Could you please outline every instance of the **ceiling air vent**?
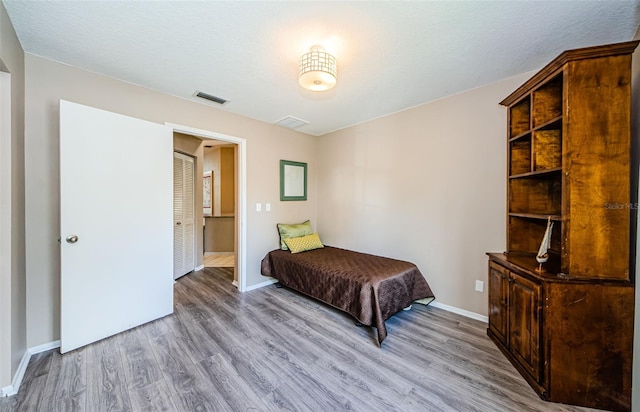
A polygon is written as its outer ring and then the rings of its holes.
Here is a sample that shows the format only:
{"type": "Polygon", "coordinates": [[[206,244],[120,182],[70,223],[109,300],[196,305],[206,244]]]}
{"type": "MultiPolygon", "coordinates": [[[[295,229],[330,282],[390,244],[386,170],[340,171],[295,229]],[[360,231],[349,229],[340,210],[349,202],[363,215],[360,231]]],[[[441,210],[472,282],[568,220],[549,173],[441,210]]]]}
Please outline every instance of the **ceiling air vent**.
{"type": "Polygon", "coordinates": [[[292,116],[286,116],[281,119],[276,121],[274,124],[293,129],[296,129],[308,124],[309,124],[309,122],[292,116]]]}
{"type": "Polygon", "coordinates": [[[193,95],[213,102],[223,105],[228,102],[228,100],[200,91],[196,91],[193,95]]]}

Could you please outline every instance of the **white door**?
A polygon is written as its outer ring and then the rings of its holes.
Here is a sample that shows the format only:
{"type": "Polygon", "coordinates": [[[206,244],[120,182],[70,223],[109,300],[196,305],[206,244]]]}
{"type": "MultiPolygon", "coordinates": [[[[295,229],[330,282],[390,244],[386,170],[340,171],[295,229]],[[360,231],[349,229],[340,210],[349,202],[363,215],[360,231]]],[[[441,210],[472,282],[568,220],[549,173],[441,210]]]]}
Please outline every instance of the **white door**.
{"type": "Polygon", "coordinates": [[[174,155],[174,174],[173,178],[174,186],[173,216],[174,222],[174,280],[192,271],[195,269],[195,234],[194,219],[195,211],[194,206],[195,202],[194,197],[194,183],[195,167],[193,158],[176,152],[174,155]]]}
{"type": "Polygon", "coordinates": [[[66,352],[172,313],[173,309],[172,248],[172,159],[173,145],[172,130],[165,126],[61,100],[60,105],[61,291],[61,353],[66,352]]]}

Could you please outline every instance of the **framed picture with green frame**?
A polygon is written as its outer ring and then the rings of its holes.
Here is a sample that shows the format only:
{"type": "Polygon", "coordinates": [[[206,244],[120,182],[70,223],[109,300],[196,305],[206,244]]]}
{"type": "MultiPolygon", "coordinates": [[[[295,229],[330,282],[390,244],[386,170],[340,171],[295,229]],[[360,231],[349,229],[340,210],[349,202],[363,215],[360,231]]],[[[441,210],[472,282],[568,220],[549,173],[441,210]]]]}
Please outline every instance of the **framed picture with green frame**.
{"type": "Polygon", "coordinates": [[[280,160],[280,201],[307,201],[307,163],[298,162],[286,160],[280,160]]]}

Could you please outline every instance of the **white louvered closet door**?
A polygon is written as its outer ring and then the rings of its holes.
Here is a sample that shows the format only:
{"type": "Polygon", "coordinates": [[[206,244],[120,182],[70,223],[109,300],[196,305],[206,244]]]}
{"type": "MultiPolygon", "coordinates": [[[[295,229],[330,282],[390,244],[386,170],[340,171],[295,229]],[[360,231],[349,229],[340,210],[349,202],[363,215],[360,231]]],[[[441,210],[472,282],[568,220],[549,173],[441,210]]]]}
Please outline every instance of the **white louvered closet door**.
{"type": "Polygon", "coordinates": [[[194,176],[195,166],[193,158],[179,153],[174,152],[174,280],[192,271],[195,269],[195,233],[194,220],[195,216],[194,199],[194,176]]]}

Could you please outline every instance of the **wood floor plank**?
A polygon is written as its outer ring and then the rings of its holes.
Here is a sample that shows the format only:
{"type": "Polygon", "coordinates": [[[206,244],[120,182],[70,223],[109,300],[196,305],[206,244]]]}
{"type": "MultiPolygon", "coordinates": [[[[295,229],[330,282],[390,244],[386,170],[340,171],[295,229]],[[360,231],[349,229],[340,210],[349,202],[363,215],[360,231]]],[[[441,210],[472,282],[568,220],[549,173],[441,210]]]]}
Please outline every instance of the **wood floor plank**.
{"type": "Polygon", "coordinates": [[[145,386],[139,387],[131,387],[130,390],[131,399],[133,410],[137,412],[149,412],[172,411],[176,411],[177,408],[172,399],[170,393],[164,380],[159,380],[145,386]]]}
{"type": "Polygon", "coordinates": [[[263,400],[263,401],[268,407],[270,411],[289,411],[293,412],[302,411],[308,411],[321,410],[313,407],[317,405],[306,394],[301,388],[290,385],[287,381],[283,381],[278,387],[267,395],[263,400]]]}
{"type": "MultiPolygon", "coordinates": [[[[351,373],[354,369],[353,365],[349,365],[349,361],[341,358],[339,353],[330,352],[330,356],[327,361],[333,370],[338,371],[338,376],[352,379],[352,382],[348,382],[353,389],[352,393],[356,396],[364,396],[367,400],[367,404],[370,409],[380,408],[384,410],[390,410],[394,407],[388,403],[390,400],[394,402],[404,399],[406,393],[399,389],[395,392],[387,390],[390,386],[384,377],[389,368],[383,368],[378,375],[365,368],[364,373],[359,373],[351,377],[351,373]],[[334,360],[339,360],[350,366],[349,368],[342,367],[334,360]],[[379,397],[377,393],[381,387],[384,392],[384,396],[379,397]],[[378,388],[375,391],[370,391],[369,386],[378,388]]],[[[412,359],[412,367],[407,369],[408,373],[418,377],[423,370],[421,369],[429,366],[430,361],[422,362],[414,353],[415,349],[411,347],[400,347],[400,351],[397,355],[412,359]]],[[[401,381],[406,385],[411,383],[409,375],[408,379],[397,379],[398,375],[402,376],[402,374],[395,373],[396,378],[394,383],[401,381]]],[[[312,342],[318,342],[322,340],[322,335],[310,336],[312,342]]],[[[349,353],[349,355],[357,358],[354,353],[349,353]]],[[[386,344],[383,349],[389,349],[386,344]]],[[[392,354],[396,351],[388,352],[392,354]]],[[[359,366],[363,369],[363,364],[359,366]]],[[[371,363],[375,365],[376,361],[371,363]]],[[[407,393],[411,388],[409,386],[407,393]]],[[[343,346],[342,350],[346,350],[343,346]]]]}
{"type": "Polygon", "coordinates": [[[182,315],[177,314],[181,321],[175,323],[173,332],[173,336],[179,340],[186,353],[190,358],[193,363],[199,362],[220,352],[217,342],[208,336],[206,329],[201,325],[207,321],[198,322],[190,318],[189,314],[183,313],[182,315]]]}
{"type": "Polygon", "coordinates": [[[577,412],[589,409],[543,402],[486,336],[486,324],[429,306],[416,305],[409,311],[401,311],[386,322],[389,334],[382,347],[378,346],[374,328],[355,327],[353,317],[289,289],[270,286],[240,294],[232,284],[232,269],[207,269],[182,277],[174,284],[175,296],[174,314],[64,355],[52,351],[32,357],[18,396],[0,400],[0,412],[27,411],[225,411],[230,410],[407,412],[420,411],[545,411],[577,412]]]}
{"type": "Polygon", "coordinates": [[[86,348],[80,348],[63,356],[57,351],[50,351],[52,366],[43,393],[43,400],[40,405],[42,410],[53,411],[78,412],[87,410],[86,399],[86,348]]]}
{"type": "MultiPolygon", "coordinates": [[[[352,402],[338,382],[330,380],[320,369],[317,362],[321,354],[305,350],[299,339],[285,327],[281,327],[278,333],[272,330],[270,334],[273,338],[260,340],[260,344],[266,348],[268,356],[274,364],[276,370],[280,370],[282,375],[286,376],[290,382],[295,383],[295,386],[305,388],[306,396],[314,405],[313,410],[353,410],[352,402]]],[[[269,328],[271,326],[264,324],[269,328]]]]}
{"type": "Polygon", "coordinates": [[[33,355],[30,360],[30,365],[33,366],[29,369],[29,373],[25,376],[27,377],[31,376],[35,378],[41,376],[48,374],[53,354],[49,351],[33,355]]]}
{"type": "Polygon", "coordinates": [[[465,410],[462,402],[458,403],[455,399],[450,398],[430,391],[428,397],[421,396],[421,394],[414,388],[404,399],[400,406],[399,410],[420,411],[442,412],[453,411],[461,411],[465,410]]]}
{"type": "Polygon", "coordinates": [[[230,328],[226,328],[214,320],[201,324],[208,332],[212,338],[217,340],[222,353],[227,357],[233,366],[255,393],[261,393],[265,395],[273,391],[280,383],[279,374],[275,372],[273,366],[265,358],[267,354],[260,345],[256,344],[250,339],[246,339],[239,340],[235,331],[229,332],[230,328]],[[250,352],[246,351],[247,346],[251,348],[250,352]]]}
{"type": "Polygon", "coordinates": [[[156,360],[148,339],[146,335],[141,328],[135,328],[124,332],[119,335],[121,355],[123,362],[125,377],[129,388],[139,388],[146,387],[164,378],[156,360]]]}
{"type": "Polygon", "coordinates": [[[16,410],[35,411],[39,409],[39,405],[42,400],[42,396],[43,394],[41,390],[31,390],[31,388],[45,388],[48,376],[48,372],[50,368],[52,355],[49,351],[31,356],[30,365],[23,377],[22,386],[26,388],[25,390],[31,392],[33,396],[19,398],[15,406],[16,410]]]}
{"type": "Polygon", "coordinates": [[[21,397],[18,401],[15,406],[15,411],[36,411],[40,410],[39,404],[41,403],[42,399],[42,391],[33,390],[32,388],[44,387],[46,383],[47,376],[36,376],[32,378],[24,381],[22,384],[25,391],[28,391],[32,393],[32,395],[27,397],[21,397]]]}
{"type": "Polygon", "coordinates": [[[319,369],[316,362],[319,355],[306,350],[296,341],[295,337],[282,328],[279,334],[275,333],[269,324],[261,323],[267,332],[258,335],[252,342],[252,348],[256,347],[263,351],[265,356],[270,362],[274,371],[287,380],[294,386],[304,388],[306,401],[314,406],[312,410],[352,410],[349,398],[344,395],[342,388],[338,388],[325,380],[321,374],[315,372],[319,369]]]}
{"type": "MultiPolygon", "coordinates": [[[[324,354],[315,362],[322,366],[324,373],[334,375],[341,385],[345,384],[357,389],[352,393],[365,397],[379,405],[386,405],[386,410],[390,407],[389,403],[400,402],[411,388],[410,382],[402,379],[396,379],[392,380],[387,378],[387,369],[379,366],[377,362],[371,361],[362,362],[357,351],[352,344],[358,337],[350,336],[350,332],[344,330],[344,325],[340,328],[342,332],[334,330],[336,336],[331,338],[326,337],[330,329],[326,327],[320,330],[314,327],[318,322],[304,322],[301,318],[307,318],[300,310],[300,318],[293,318],[286,323],[292,331],[308,340],[308,344],[313,346],[316,352],[324,354]],[[372,388],[376,388],[375,392],[372,388]]],[[[286,310],[287,305],[276,305],[286,310]]],[[[351,324],[347,325],[352,328],[357,328],[351,324]]]]}
{"type": "Polygon", "coordinates": [[[225,404],[215,397],[210,395],[211,393],[204,380],[188,356],[178,340],[172,339],[168,334],[152,339],[153,348],[161,368],[173,401],[177,408],[184,411],[221,411],[225,404]]]}
{"type": "Polygon", "coordinates": [[[116,411],[132,411],[124,369],[119,348],[119,339],[121,335],[116,335],[87,346],[87,410],[116,411]]]}
{"type": "MultiPolygon", "coordinates": [[[[407,341],[412,342],[413,346],[420,348],[420,353],[430,357],[432,361],[430,367],[435,370],[441,370],[443,374],[457,380],[459,384],[455,385],[459,393],[455,396],[449,396],[449,398],[456,398],[460,395],[466,394],[468,398],[481,400],[474,406],[482,409],[490,407],[499,408],[502,399],[507,399],[508,406],[522,409],[528,406],[517,397],[504,396],[503,389],[513,385],[514,379],[522,384],[522,391],[533,391],[520,380],[516,380],[517,374],[513,368],[504,368],[504,358],[488,357],[487,354],[492,352],[491,342],[480,335],[475,340],[468,340],[469,333],[459,335],[465,339],[456,338],[454,333],[450,333],[450,337],[444,346],[424,345],[419,342],[413,341],[407,337],[407,341]],[[483,396],[473,396],[474,394],[491,392],[498,396],[498,401],[491,400],[491,404],[482,403],[483,396]]],[[[407,313],[397,317],[397,321],[413,316],[407,313]]]]}
{"type": "Polygon", "coordinates": [[[198,363],[198,366],[203,374],[212,384],[212,386],[226,404],[225,410],[241,412],[242,411],[263,411],[267,409],[259,397],[240,376],[232,365],[220,353],[198,363]]]}
{"type": "Polygon", "coordinates": [[[17,405],[20,398],[21,397],[15,396],[10,396],[12,397],[8,397],[0,398],[0,412],[10,412],[17,411],[17,405]]]}

